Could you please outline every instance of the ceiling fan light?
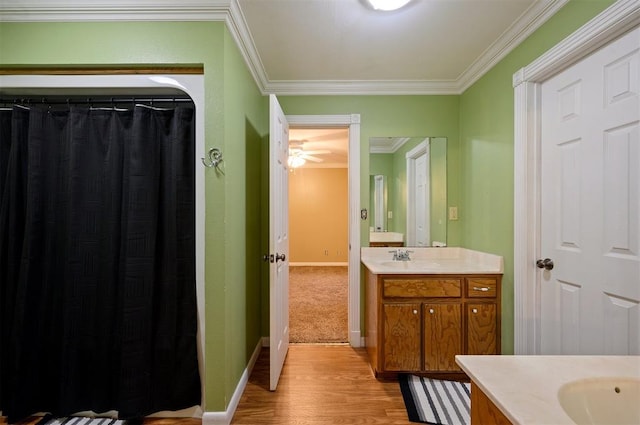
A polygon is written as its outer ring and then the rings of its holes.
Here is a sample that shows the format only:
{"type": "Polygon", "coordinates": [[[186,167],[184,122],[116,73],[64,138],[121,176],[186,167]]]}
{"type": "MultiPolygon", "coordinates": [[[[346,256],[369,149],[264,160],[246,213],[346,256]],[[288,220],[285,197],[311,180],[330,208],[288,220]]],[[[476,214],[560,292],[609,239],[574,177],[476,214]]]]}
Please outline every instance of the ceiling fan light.
{"type": "Polygon", "coordinates": [[[288,165],[292,168],[297,168],[305,164],[305,159],[299,156],[294,155],[290,155],[288,159],[288,165]]]}
{"type": "Polygon", "coordinates": [[[396,10],[404,6],[412,0],[367,0],[375,10],[386,11],[391,11],[396,10]]]}

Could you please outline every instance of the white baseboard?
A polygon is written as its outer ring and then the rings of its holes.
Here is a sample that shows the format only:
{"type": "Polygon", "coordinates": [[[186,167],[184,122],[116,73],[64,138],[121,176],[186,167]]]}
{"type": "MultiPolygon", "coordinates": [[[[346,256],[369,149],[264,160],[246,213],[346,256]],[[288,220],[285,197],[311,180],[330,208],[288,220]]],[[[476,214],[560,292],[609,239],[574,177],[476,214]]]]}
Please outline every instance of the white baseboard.
{"type": "MultiPolygon", "coordinates": [[[[200,405],[191,407],[180,410],[174,411],[163,411],[157,412],[147,416],[147,417],[152,418],[199,418],[203,416],[203,411],[200,405]]],[[[115,416],[117,419],[117,411],[115,416]]],[[[91,416],[89,413],[87,416],[91,416]]],[[[77,413],[73,415],[78,415],[77,413]]]]}
{"type": "Polygon", "coordinates": [[[350,331],[349,334],[349,344],[354,348],[363,347],[364,345],[364,337],[361,336],[361,332],[359,330],[357,331],[350,331]]]}
{"type": "Polygon", "coordinates": [[[315,266],[319,267],[328,266],[348,266],[348,262],[291,262],[290,261],[289,266],[315,266]]]}
{"type": "Polygon", "coordinates": [[[204,412],[202,416],[202,425],[230,425],[249,378],[257,360],[264,342],[264,338],[259,340],[259,341],[254,350],[247,366],[240,379],[229,404],[226,410],[221,412],[204,412]]]}

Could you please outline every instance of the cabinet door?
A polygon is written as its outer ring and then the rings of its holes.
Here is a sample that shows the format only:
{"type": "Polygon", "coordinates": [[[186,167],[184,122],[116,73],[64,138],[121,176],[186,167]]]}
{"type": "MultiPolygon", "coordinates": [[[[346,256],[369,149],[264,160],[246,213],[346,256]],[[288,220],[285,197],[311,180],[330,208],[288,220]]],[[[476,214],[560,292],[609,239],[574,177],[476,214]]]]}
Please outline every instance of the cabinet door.
{"type": "Polygon", "coordinates": [[[383,339],[383,369],[386,371],[419,371],[421,366],[421,323],[420,304],[412,303],[383,303],[383,318],[384,322],[383,339]]]}
{"type": "Polygon", "coordinates": [[[498,354],[497,339],[497,307],[495,303],[469,303],[467,306],[467,354],[471,355],[498,354]]]}
{"type": "Polygon", "coordinates": [[[460,303],[440,303],[436,304],[423,304],[424,330],[424,368],[428,371],[459,371],[460,369],[455,362],[455,354],[463,354],[462,347],[462,309],[460,303]]]}

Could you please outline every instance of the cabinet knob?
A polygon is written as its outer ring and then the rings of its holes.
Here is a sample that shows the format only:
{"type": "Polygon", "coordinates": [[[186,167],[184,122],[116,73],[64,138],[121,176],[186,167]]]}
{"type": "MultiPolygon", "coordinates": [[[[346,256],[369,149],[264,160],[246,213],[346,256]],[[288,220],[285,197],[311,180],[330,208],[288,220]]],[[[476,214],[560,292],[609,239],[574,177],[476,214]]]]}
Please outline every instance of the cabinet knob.
{"type": "Polygon", "coordinates": [[[429,309],[429,313],[434,314],[434,310],[435,309],[431,308],[429,309]]]}
{"type": "Polygon", "coordinates": [[[416,309],[414,309],[413,312],[413,314],[418,314],[418,310],[416,309]]]}
{"type": "Polygon", "coordinates": [[[476,314],[478,312],[477,308],[473,308],[472,311],[472,313],[476,314]]]}

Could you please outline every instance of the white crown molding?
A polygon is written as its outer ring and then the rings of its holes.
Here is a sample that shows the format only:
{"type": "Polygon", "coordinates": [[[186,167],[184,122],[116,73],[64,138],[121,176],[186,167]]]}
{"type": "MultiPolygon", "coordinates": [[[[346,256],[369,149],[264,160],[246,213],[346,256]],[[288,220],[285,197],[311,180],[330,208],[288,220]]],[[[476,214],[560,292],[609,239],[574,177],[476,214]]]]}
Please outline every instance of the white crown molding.
{"type": "Polygon", "coordinates": [[[523,41],[534,32],[563,7],[570,0],[542,0],[534,2],[521,17],[516,21],[475,61],[461,75],[457,80],[460,94],[471,86],[514,49],[523,41]]]}
{"type": "Polygon", "coordinates": [[[406,137],[399,138],[394,138],[392,144],[386,144],[383,146],[370,146],[370,150],[369,148],[370,153],[381,154],[392,154],[394,153],[408,142],[412,138],[406,137]]]}
{"type": "Polygon", "coordinates": [[[241,8],[237,0],[226,0],[230,3],[229,10],[229,14],[225,20],[227,27],[232,35],[248,67],[250,72],[260,91],[264,95],[267,93],[265,89],[268,82],[264,66],[258,53],[241,8]]]}
{"type": "Polygon", "coordinates": [[[554,73],[576,62],[577,58],[584,57],[584,52],[591,52],[640,24],[640,2],[636,0],[618,0],[608,8],[588,22],[582,27],[527,66],[514,73],[513,81],[514,87],[525,81],[541,81],[549,77],[554,73]]]}
{"type": "Polygon", "coordinates": [[[282,95],[419,95],[423,94],[438,95],[459,94],[459,89],[456,81],[424,81],[420,80],[410,81],[376,80],[341,80],[337,81],[299,80],[295,81],[269,81],[264,88],[267,93],[282,95]]]}
{"type": "Polygon", "coordinates": [[[3,0],[0,9],[0,21],[10,22],[83,21],[95,22],[100,21],[193,21],[211,20],[216,21],[224,21],[233,0],[190,0],[182,2],[178,2],[171,0],[125,0],[93,1],[89,2],[80,0],[3,0]]]}
{"type": "Polygon", "coordinates": [[[179,2],[172,0],[103,0],[87,2],[83,0],[1,0],[0,22],[62,22],[85,21],[91,22],[108,21],[224,21],[234,39],[258,87],[262,94],[293,95],[459,95],[474,83],[561,8],[569,0],[538,0],[456,80],[364,80],[320,81],[303,80],[289,81],[269,81],[240,6],[237,0],[187,0],[179,2]]]}

